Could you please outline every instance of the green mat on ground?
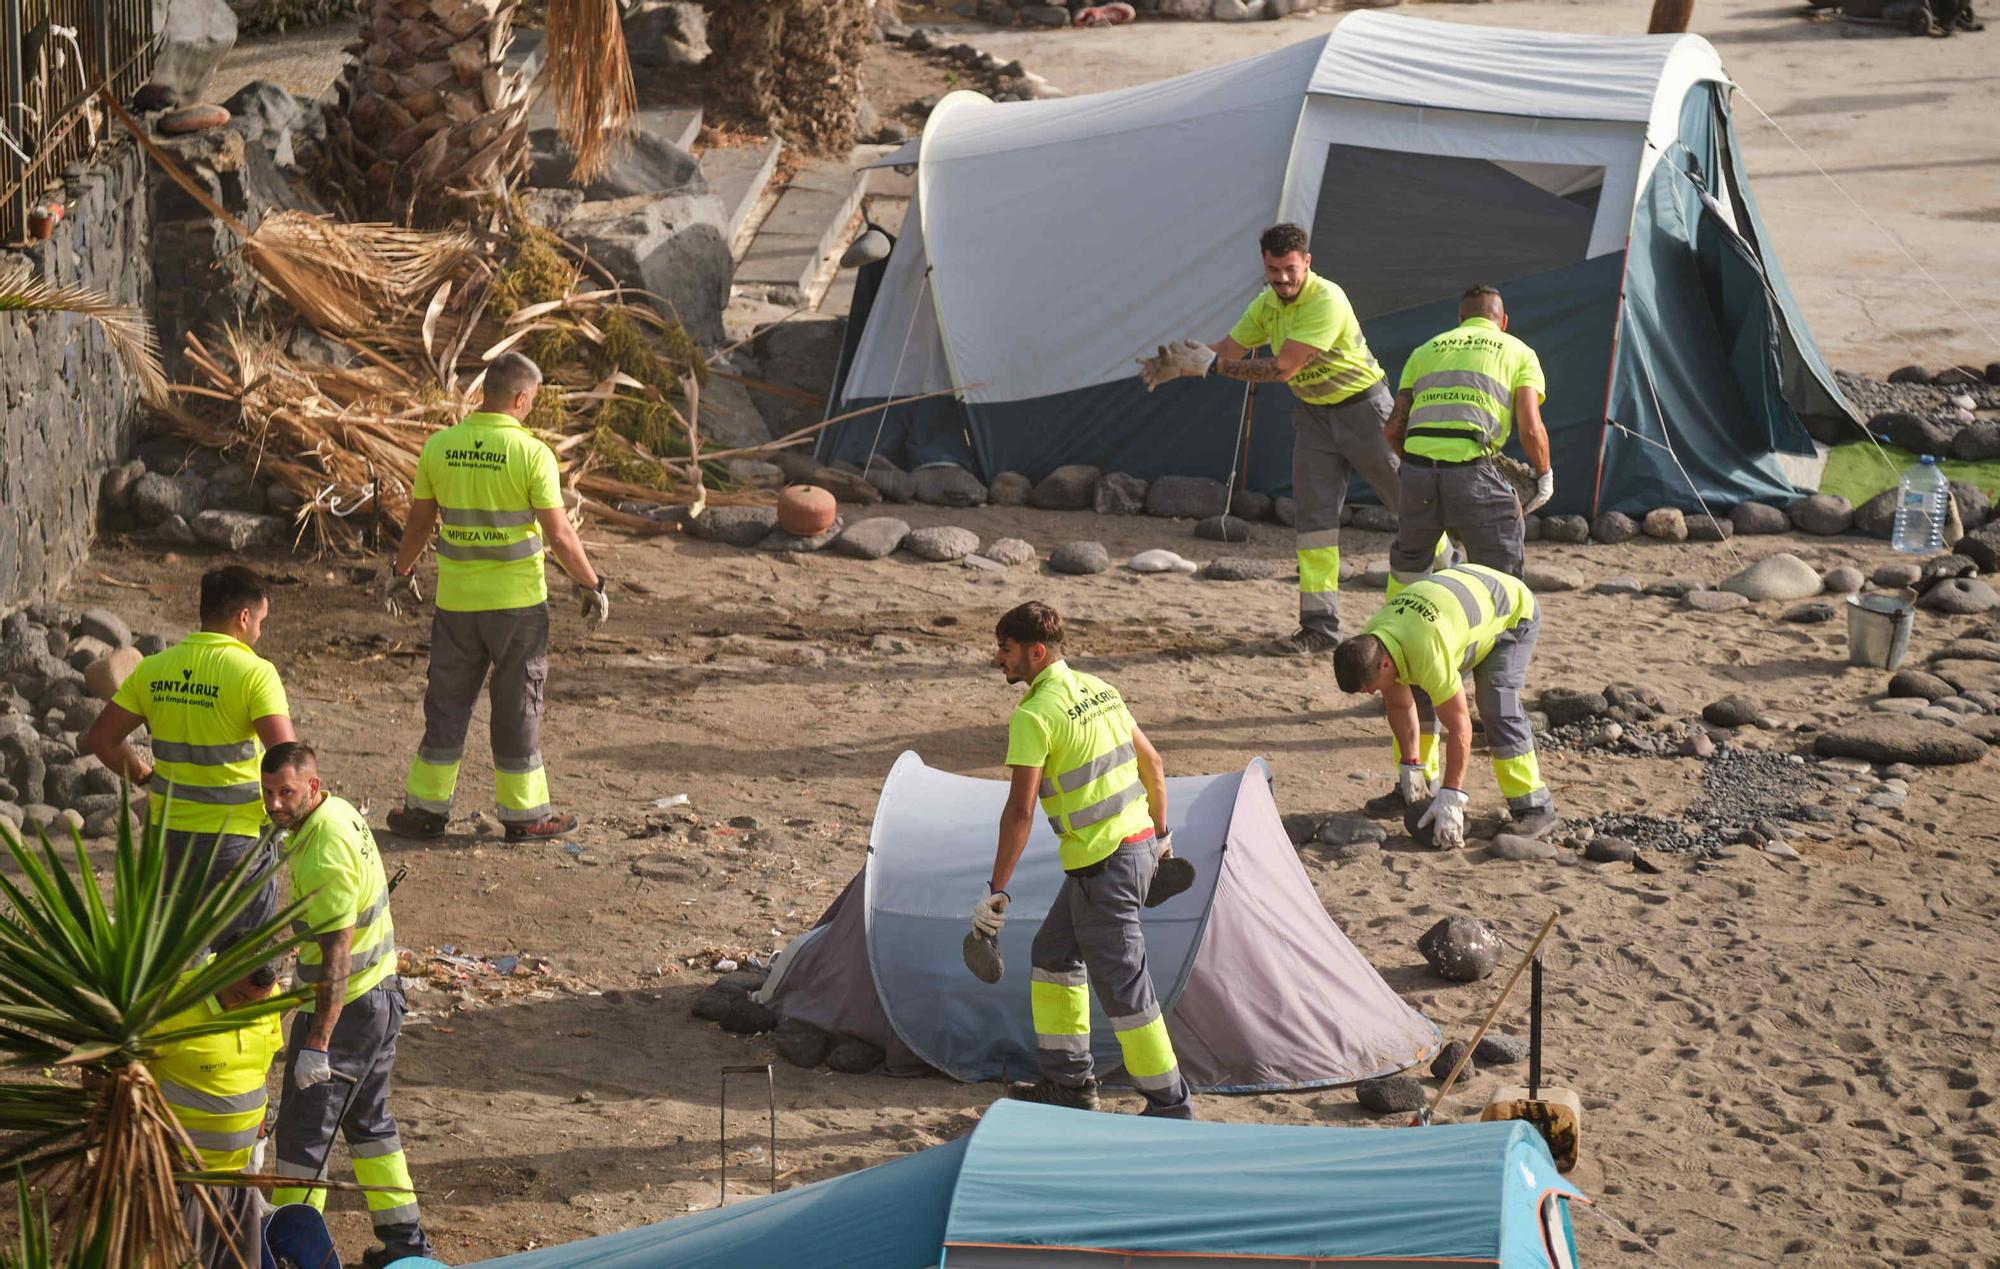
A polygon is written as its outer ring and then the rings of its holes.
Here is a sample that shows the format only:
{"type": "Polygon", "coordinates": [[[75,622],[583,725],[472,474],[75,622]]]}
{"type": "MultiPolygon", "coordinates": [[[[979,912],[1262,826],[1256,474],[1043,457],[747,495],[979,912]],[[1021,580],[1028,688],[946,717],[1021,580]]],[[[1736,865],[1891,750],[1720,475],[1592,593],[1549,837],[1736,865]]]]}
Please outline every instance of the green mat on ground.
{"type": "MultiPolygon", "coordinates": [[[[1831,447],[1819,492],[1843,496],[1856,506],[1897,484],[1905,470],[1919,462],[1917,455],[1892,445],[1875,446],[1863,440],[1831,447]]],[[[1973,462],[1945,460],[1940,464],[1949,479],[1971,483],[1991,496],[2000,497],[2000,459],[1973,462]]]]}

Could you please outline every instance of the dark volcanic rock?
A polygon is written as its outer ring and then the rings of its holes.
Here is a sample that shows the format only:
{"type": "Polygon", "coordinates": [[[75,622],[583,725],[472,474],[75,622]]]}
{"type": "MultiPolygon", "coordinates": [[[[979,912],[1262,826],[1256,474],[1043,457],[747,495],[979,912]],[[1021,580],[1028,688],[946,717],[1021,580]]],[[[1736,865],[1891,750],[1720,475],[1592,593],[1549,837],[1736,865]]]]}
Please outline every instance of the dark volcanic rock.
{"type": "Polygon", "coordinates": [[[843,1038],[831,1048],[825,1060],[828,1067],[837,1072],[852,1074],[864,1074],[874,1070],[882,1064],[884,1052],[876,1046],[855,1038],[843,1038]]]}
{"type": "Polygon", "coordinates": [[[1856,758],[1879,763],[1905,762],[1917,765],[1949,765],[1978,761],[1987,748],[1980,740],[1954,727],[1920,719],[1876,714],[1859,718],[1821,734],[1814,743],[1815,752],[1823,756],[1856,758]]]}
{"type": "Polygon", "coordinates": [[[1437,922],[1419,939],[1418,949],[1432,969],[1446,979],[1461,982],[1476,981],[1492,973],[1505,949],[1505,945],[1496,932],[1482,920],[1464,916],[1453,916],[1437,922]]]}
{"type": "Polygon", "coordinates": [[[1408,1076],[1397,1075],[1361,1081],[1356,1087],[1356,1099],[1362,1107],[1377,1114],[1405,1113],[1417,1111],[1427,1104],[1428,1096],[1422,1085],[1416,1080],[1408,1076]]]}

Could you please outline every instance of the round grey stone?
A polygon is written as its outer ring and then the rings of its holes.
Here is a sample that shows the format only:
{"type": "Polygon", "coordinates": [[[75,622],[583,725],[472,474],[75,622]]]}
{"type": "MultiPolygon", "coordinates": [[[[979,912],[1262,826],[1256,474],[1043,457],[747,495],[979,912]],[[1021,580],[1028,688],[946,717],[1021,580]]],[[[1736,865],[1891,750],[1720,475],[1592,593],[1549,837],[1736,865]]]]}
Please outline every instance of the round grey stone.
{"type": "Polygon", "coordinates": [[[1565,544],[1581,544],[1589,541],[1591,529],[1590,522],[1582,515],[1545,516],[1542,527],[1542,541],[1565,544]]]}
{"type": "Polygon", "coordinates": [[[1489,848],[1490,858],[1519,862],[1542,862],[1555,859],[1558,852],[1554,844],[1545,840],[1501,832],[1494,837],[1489,848]]]}
{"type": "Polygon", "coordinates": [[[1203,567],[1200,576],[1207,580],[1222,581],[1258,581],[1275,579],[1279,574],[1281,566],[1274,561],[1245,557],[1219,557],[1203,567]]]}
{"type": "Polygon", "coordinates": [[[1361,1081],[1356,1087],[1357,1102],[1365,1109],[1378,1114],[1405,1113],[1418,1111],[1428,1103],[1428,1096],[1422,1085],[1414,1079],[1403,1074],[1361,1081]]]}
{"type": "Polygon", "coordinates": [[[932,526],[912,530],[904,540],[903,547],[920,558],[936,562],[950,562],[958,560],[977,551],[981,542],[978,536],[969,530],[954,526],[932,526]]]}
{"type": "Polygon", "coordinates": [[[1722,613],[1749,607],[1752,601],[1746,596],[1733,592],[1718,590],[1696,590],[1686,594],[1681,601],[1684,607],[1692,610],[1709,613],[1722,613]]]}
{"type": "MultiPolygon", "coordinates": [[[[1462,1056],[1466,1055],[1470,1047],[1464,1039],[1455,1039],[1446,1043],[1429,1068],[1433,1077],[1441,1080],[1448,1077],[1462,1056]]],[[[1460,1080],[1469,1079],[1477,1074],[1476,1060],[1468,1060],[1460,1074],[1460,1080]]]]}
{"type": "Polygon", "coordinates": [[[1730,521],[1737,533],[1745,535],[1766,535],[1786,532],[1791,526],[1784,511],[1766,504],[1751,502],[1738,505],[1730,511],[1730,521]]]}
{"type": "Polygon", "coordinates": [[[1891,676],[1886,691],[1890,697],[1914,697],[1929,701],[1936,701],[1955,694],[1956,688],[1938,676],[1914,669],[1901,669],[1891,676]]]}
{"type": "Polygon", "coordinates": [[[1525,566],[1523,580],[1534,594],[1570,592],[1582,589],[1586,582],[1584,575],[1575,569],[1552,563],[1537,563],[1530,561],[1525,566]]]}
{"type": "Polygon", "coordinates": [[[1603,715],[1610,707],[1608,697],[1603,693],[1563,688],[1553,688],[1543,691],[1537,705],[1548,718],[1551,726],[1562,726],[1603,715]]]}
{"type": "Polygon", "coordinates": [[[1142,478],[1123,472],[1113,472],[1103,476],[1095,486],[1092,505],[1098,514],[1117,515],[1136,515],[1145,511],[1148,486],[1142,478]]]}
{"type": "Polygon", "coordinates": [[[1821,734],[1814,742],[1814,751],[1822,756],[1856,758],[1875,763],[1906,763],[1919,766],[1960,764],[1979,761],[1986,748],[1976,735],[1920,718],[1905,718],[1883,714],[1871,714],[1850,721],[1821,734]]]}
{"type": "Polygon", "coordinates": [[[1872,585],[1884,589],[1899,589],[1915,586],[1921,575],[1921,566],[1913,562],[1896,561],[1884,564],[1875,569],[1870,578],[1872,585]]]}
{"type": "Polygon", "coordinates": [[[1331,815],[1320,823],[1314,835],[1316,841],[1331,845],[1348,845],[1367,842],[1378,843],[1386,839],[1386,830],[1373,820],[1362,816],[1346,815],[1331,815]]]}
{"type": "Polygon", "coordinates": [[[1778,552],[1764,558],[1723,581],[1719,589],[1741,595],[1753,600],[1796,600],[1809,598],[1822,592],[1822,582],[1819,571],[1796,556],[1785,552],[1778,552]]]}
{"type": "Polygon", "coordinates": [[[910,526],[906,521],[892,517],[874,517],[860,520],[846,527],[832,545],[836,551],[849,557],[867,560],[881,559],[895,552],[910,534],[910,526]]]}
{"type": "Polygon", "coordinates": [[[1816,494],[1801,500],[1791,508],[1789,515],[1792,526],[1803,532],[1820,536],[1831,536],[1846,532],[1853,524],[1853,507],[1847,499],[1838,495],[1816,494]]]}
{"type": "Polygon", "coordinates": [[[851,1037],[841,1039],[831,1048],[825,1059],[828,1067],[837,1072],[851,1074],[865,1074],[874,1070],[882,1064],[884,1057],[883,1050],[865,1041],[851,1037]]]}
{"type": "Polygon", "coordinates": [[[1641,527],[1645,536],[1662,541],[1677,542],[1686,541],[1689,535],[1687,519],[1682,511],[1676,508],[1662,507],[1648,512],[1642,522],[1641,527]]]}
{"type": "Polygon", "coordinates": [[[1003,472],[995,478],[988,488],[987,498],[992,505],[1006,507],[1028,505],[1033,486],[1026,476],[1015,472],[1003,472]]]}
{"type": "Polygon", "coordinates": [[[1477,981],[1492,973],[1505,949],[1505,944],[1489,924],[1475,918],[1464,916],[1452,916],[1435,923],[1418,941],[1418,949],[1432,969],[1446,979],[1462,982],[1477,981]]]}
{"type": "Polygon", "coordinates": [[[1102,543],[1094,541],[1078,541],[1061,544],[1050,552],[1048,563],[1051,571],[1073,575],[1091,575],[1104,572],[1110,567],[1110,556],[1102,543]]]}
{"type": "Polygon", "coordinates": [[[1643,588],[1638,580],[1628,575],[1597,582],[1592,589],[1594,593],[1602,595],[1631,596],[1640,594],[1643,588]]]}
{"type": "Polygon", "coordinates": [[[1953,615],[1975,615],[1987,612],[2000,605],[2000,597],[1985,581],[1972,577],[1959,577],[1942,580],[1923,593],[1917,603],[1924,609],[1953,615]]]}
{"type": "Polygon", "coordinates": [[[977,507],[987,501],[987,489],[971,472],[954,464],[941,464],[922,468],[912,473],[915,500],[926,504],[950,507],[977,507]]]}
{"type": "Polygon", "coordinates": [[[1796,624],[1819,624],[1832,621],[1837,614],[1835,608],[1830,604],[1819,602],[1812,602],[1794,607],[1783,614],[1780,621],[1796,624]]]}
{"type": "Polygon", "coordinates": [[[1841,565],[1829,570],[1822,575],[1821,581],[1823,589],[1828,593],[1839,594],[1848,594],[1860,591],[1865,583],[1861,570],[1851,565],[1841,565]]]}
{"type": "Polygon", "coordinates": [[[1147,489],[1145,510],[1148,515],[1167,518],[1203,519],[1224,514],[1229,501],[1227,491],[1220,481],[1205,477],[1166,475],[1154,480],[1147,489]]]}
{"type": "Polygon", "coordinates": [[[1737,728],[1755,724],[1763,713],[1763,706],[1752,697],[1742,694],[1730,694],[1710,703],[1703,707],[1702,718],[1711,725],[1728,728],[1737,728]]]}
{"type": "Polygon", "coordinates": [[[718,506],[705,508],[702,514],[689,523],[696,538],[738,547],[755,546],[776,527],[776,511],[774,507],[756,506],[718,506]]]}
{"type": "Polygon", "coordinates": [[[1584,850],[1584,858],[1589,861],[1600,863],[1630,862],[1636,856],[1637,848],[1633,843],[1623,838],[1612,836],[1595,836],[1587,843],[1584,850]]]}
{"type": "Polygon", "coordinates": [[[1529,1052],[1528,1042],[1524,1039],[1504,1032],[1488,1031],[1474,1051],[1475,1060],[1485,1065],[1509,1065],[1525,1059],[1529,1052]]]}
{"type": "Polygon", "coordinates": [[[999,539],[985,546],[982,553],[986,558],[1007,567],[1012,568],[1034,563],[1038,557],[1034,547],[1022,539],[1012,537],[999,539]]]}
{"type": "Polygon", "coordinates": [[[1086,510],[1094,508],[1101,472],[1096,466],[1073,464],[1056,468],[1027,494],[1027,504],[1042,510],[1086,510]]]}
{"type": "Polygon", "coordinates": [[[133,634],[126,622],[114,612],[100,607],[84,609],[79,615],[74,632],[78,635],[97,638],[114,649],[131,645],[133,641],[133,634]]]}
{"type": "Polygon", "coordinates": [[[812,1069],[822,1064],[833,1046],[833,1037],[812,1025],[793,1019],[784,1019],[777,1027],[773,1038],[774,1046],[781,1057],[799,1068],[812,1069]]]}
{"type": "Polygon", "coordinates": [[[1206,518],[1197,523],[1194,530],[1195,536],[1208,540],[1230,543],[1245,543],[1251,539],[1251,531],[1247,522],[1232,515],[1221,515],[1206,518]]]}
{"type": "Polygon", "coordinates": [[[1616,545],[1628,541],[1640,534],[1639,525],[1631,516],[1619,511],[1607,511],[1596,518],[1591,524],[1591,537],[1599,543],[1616,545]]]}

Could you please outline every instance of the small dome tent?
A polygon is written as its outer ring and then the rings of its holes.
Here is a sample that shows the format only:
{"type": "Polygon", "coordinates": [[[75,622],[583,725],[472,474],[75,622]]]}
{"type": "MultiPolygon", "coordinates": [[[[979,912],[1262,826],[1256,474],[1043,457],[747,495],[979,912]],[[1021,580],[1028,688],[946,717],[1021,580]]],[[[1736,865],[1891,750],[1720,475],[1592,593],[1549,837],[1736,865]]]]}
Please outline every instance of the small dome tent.
{"type": "MultiPolygon", "coordinates": [[[[1413,347],[1455,324],[1458,295],[1475,282],[1500,288],[1515,332],[1538,350],[1548,379],[1547,421],[1558,480],[1552,514],[1791,500],[1817,460],[1807,423],[1824,437],[1858,426],[1797,309],[1755,206],[1730,116],[1731,86],[1713,47],[1696,35],[1609,37],[1508,30],[1365,11],[1349,14],[1330,33],[1251,59],[1129,89],[1064,99],[999,104],[965,91],[941,101],[921,137],[882,162],[916,166],[916,193],[892,254],[864,275],[831,404],[842,412],[917,393],[956,388],[958,395],[866,414],[822,434],[821,457],[865,462],[874,452],[907,466],[956,462],[986,476],[1016,470],[1035,480],[1070,462],[1140,474],[1227,475],[1235,465],[1248,388],[1216,377],[1144,391],[1132,359],[1176,338],[1221,338],[1261,286],[1254,239],[1270,223],[1293,220],[1309,229],[1315,269],[1345,288],[1392,383],[1413,347]]],[[[1276,494],[1289,488],[1290,395],[1281,384],[1257,387],[1243,478],[1249,488],[1276,494]]]]}
{"type": "MultiPolygon", "coordinates": [[[[1400,999],[1329,918],[1283,829],[1264,762],[1256,760],[1240,773],[1167,780],[1175,852],[1195,863],[1199,878],[1192,889],[1144,913],[1149,965],[1182,1070],[1196,1088],[1208,1091],[1284,1090],[1340,1084],[1399,1071],[1435,1054],[1440,1040],[1435,1026],[1400,999]]],[[[965,970],[960,951],[970,904],[982,893],[1007,784],[937,771],[906,751],[893,766],[879,798],[865,866],[816,926],[784,949],[758,998],[782,1016],[869,1041],[885,1050],[891,1072],[932,1067],[965,1082],[1032,1076],[1037,1068],[1029,1001],[1030,943],[1063,881],[1053,832],[1039,819],[1010,886],[1013,915],[1000,940],[1008,970],[1000,984],[985,985],[965,970]]],[[[1115,1081],[1121,1058],[1113,1033],[1093,998],[1093,1041],[1099,1074],[1115,1081]]]]}

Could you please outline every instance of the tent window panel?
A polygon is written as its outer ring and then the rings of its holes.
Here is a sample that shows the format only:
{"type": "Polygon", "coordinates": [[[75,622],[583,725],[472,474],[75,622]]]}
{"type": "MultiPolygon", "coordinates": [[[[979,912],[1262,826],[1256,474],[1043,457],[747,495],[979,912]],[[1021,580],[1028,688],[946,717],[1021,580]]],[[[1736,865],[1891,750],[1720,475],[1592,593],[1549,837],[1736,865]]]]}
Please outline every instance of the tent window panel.
{"type": "Polygon", "coordinates": [[[1409,153],[1333,143],[1328,152],[1310,233],[1315,270],[1343,287],[1362,319],[1453,297],[1481,281],[1505,289],[1506,281],[1583,261],[1588,247],[1605,176],[1602,166],[1520,162],[1409,153]]]}

